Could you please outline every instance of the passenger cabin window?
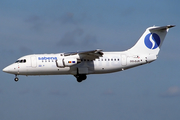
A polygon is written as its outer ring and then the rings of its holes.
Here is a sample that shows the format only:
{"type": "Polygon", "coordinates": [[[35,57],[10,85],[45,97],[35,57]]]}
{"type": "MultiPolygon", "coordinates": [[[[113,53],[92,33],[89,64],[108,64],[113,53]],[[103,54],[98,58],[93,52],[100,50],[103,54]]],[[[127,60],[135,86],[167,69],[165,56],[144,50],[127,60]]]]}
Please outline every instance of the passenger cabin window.
{"type": "Polygon", "coordinates": [[[20,59],[22,60],[18,60],[14,63],[26,63],[26,59],[20,59]]]}

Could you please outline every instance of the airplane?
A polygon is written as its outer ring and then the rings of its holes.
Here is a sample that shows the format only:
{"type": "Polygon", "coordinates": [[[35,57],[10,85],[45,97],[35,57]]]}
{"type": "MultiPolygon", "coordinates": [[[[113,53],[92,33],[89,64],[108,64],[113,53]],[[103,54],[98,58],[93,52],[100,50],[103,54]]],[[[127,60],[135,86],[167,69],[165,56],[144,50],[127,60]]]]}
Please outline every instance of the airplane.
{"type": "Polygon", "coordinates": [[[169,25],[165,26],[155,26],[147,28],[143,34],[134,46],[127,50],[118,52],[104,52],[100,49],[93,50],[89,51],[69,52],[67,53],[47,54],[37,54],[27,55],[20,58],[14,63],[4,68],[3,71],[7,73],[14,74],[15,76],[14,80],[17,82],[19,80],[18,75],[24,75],[28,76],[33,75],[74,75],[79,83],[80,82],[81,82],[87,78],[87,75],[92,74],[102,74],[116,72],[125,70],[131,68],[149,63],[150,63],[156,60],[161,47],[165,37],[170,27],[171,28],[175,26],[176,25],[169,25]]]}

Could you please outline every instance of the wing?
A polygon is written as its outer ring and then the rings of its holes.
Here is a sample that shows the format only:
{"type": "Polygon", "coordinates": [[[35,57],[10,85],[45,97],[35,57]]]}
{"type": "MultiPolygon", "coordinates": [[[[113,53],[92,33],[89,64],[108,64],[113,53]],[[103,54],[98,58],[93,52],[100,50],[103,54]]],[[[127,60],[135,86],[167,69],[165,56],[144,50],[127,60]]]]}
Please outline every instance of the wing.
{"type": "Polygon", "coordinates": [[[76,55],[77,53],[81,59],[95,60],[94,59],[104,56],[103,55],[103,54],[102,50],[98,49],[97,50],[87,51],[74,52],[64,53],[64,56],[76,55]]]}

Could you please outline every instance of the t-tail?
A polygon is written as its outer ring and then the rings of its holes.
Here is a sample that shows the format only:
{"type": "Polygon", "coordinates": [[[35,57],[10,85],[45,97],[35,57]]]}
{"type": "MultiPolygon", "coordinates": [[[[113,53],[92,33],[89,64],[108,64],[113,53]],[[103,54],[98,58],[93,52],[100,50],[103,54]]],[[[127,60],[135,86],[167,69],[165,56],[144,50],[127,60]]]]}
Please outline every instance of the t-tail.
{"type": "Polygon", "coordinates": [[[170,28],[176,26],[174,25],[166,25],[168,26],[163,26],[161,27],[155,26],[147,28],[143,35],[142,35],[138,41],[133,47],[126,51],[129,54],[133,55],[142,56],[146,58],[148,62],[151,62],[157,59],[157,56],[159,52],[166,35],[169,29],[170,28]]]}

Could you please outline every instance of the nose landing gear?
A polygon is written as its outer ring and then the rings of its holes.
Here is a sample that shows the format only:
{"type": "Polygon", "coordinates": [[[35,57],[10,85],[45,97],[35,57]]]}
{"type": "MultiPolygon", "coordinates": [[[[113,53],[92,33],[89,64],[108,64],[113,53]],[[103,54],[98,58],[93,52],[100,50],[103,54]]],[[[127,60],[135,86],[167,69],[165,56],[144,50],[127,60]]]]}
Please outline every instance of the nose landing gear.
{"type": "Polygon", "coordinates": [[[16,83],[19,79],[16,74],[14,80],[16,83]]]}

